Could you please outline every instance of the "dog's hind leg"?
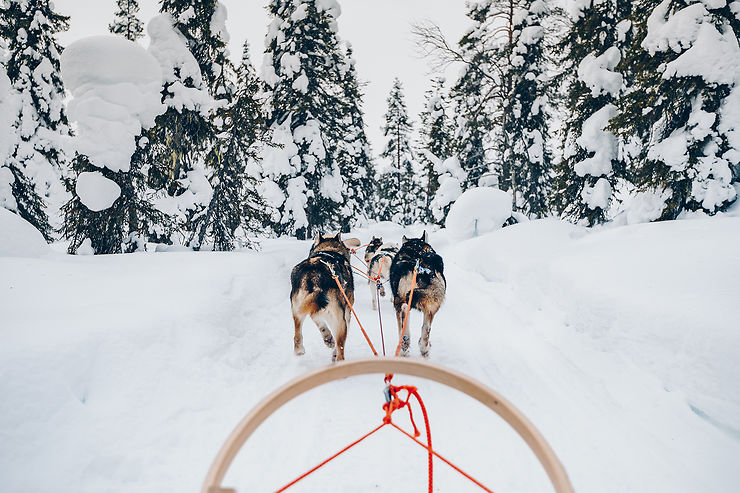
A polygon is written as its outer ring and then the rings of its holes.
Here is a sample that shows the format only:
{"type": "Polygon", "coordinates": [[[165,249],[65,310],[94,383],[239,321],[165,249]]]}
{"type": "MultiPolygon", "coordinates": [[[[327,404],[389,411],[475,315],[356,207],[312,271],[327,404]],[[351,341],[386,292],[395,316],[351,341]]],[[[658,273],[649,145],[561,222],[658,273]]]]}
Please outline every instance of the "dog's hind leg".
{"type": "Polygon", "coordinates": [[[293,312],[293,316],[295,332],[294,337],[294,353],[299,356],[305,354],[305,349],[303,345],[302,327],[302,323],[305,315],[301,315],[293,312]]]}
{"type": "Polygon", "coordinates": [[[319,330],[322,336],[322,338],[326,346],[330,348],[334,348],[335,342],[330,330],[328,326],[325,321],[322,321],[319,326],[319,330]]]}
{"type": "Polygon", "coordinates": [[[377,290],[374,282],[369,282],[369,286],[371,293],[372,304],[372,308],[373,310],[377,310],[378,309],[377,304],[378,303],[377,290]]]}
{"type": "MultiPolygon", "coordinates": [[[[336,344],[333,355],[333,361],[340,361],[344,360],[344,351],[347,334],[347,331],[350,320],[351,312],[349,308],[345,308],[343,317],[340,316],[335,322],[335,334],[336,344]]],[[[337,311],[338,316],[341,312],[337,311]]]]}
{"type": "Polygon", "coordinates": [[[421,355],[424,357],[428,357],[431,344],[430,344],[429,340],[432,321],[433,321],[435,314],[431,312],[424,312],[424,320],[421,332],[423,332],[419,340],[419,344],[421,355]]]}
{"type": "Polygon", "coordinates": [[[406,327],[406,332],[402,337],[403,329],[404,319],[407,306],[405,303],[400,304],[394,303],[395,304],[398,327],[399,339],[401,339],[401,350],[400,355],[404,356],[408,356],[408,352],[410,344],[409,327],[406,327]]]}

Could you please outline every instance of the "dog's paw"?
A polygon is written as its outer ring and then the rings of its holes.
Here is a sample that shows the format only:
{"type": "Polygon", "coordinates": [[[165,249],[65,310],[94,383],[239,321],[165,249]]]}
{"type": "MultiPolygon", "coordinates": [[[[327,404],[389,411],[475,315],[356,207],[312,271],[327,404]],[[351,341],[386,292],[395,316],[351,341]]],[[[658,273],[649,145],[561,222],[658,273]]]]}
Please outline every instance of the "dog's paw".
{"type": "Polygon", "coordinates": [[[294,349],[294,353],[296,356],[300,356],[305,354],[305,349],[302,345],[300,346],[295,346],[294,349]]]}

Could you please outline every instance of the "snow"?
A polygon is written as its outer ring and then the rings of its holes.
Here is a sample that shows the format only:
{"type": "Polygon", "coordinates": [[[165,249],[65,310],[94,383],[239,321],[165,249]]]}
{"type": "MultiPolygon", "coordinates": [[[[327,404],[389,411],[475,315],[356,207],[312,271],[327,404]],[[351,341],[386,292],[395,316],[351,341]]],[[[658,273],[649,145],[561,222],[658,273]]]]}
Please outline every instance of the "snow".
{"type": "Polygon", "coordinates": [[[583,122],[581,134],[576,141],[578,145],[593,155],[575,164],[574,169],[579,177],[587,175],[596,177],[610,174],[612,170],[612,162],[617,156],[617,140],[611,132],[603,130],[608,126],[610,119],[616,115],[618,109],[613,104],[606,104],[583,122]]]}
{"type": "Polygon", "coordinates": [[[170,95],[164,103],[170,107],[180,110],[184,108],[199,111],[206,116],[213,108],[215,104],[204,85],[201,72],[198,63],[188,48],[184,36],[174,26],[174,21],[171,15],[164,13],[152,18],[146,27],[151,40],[148,50],[159,62],[162,72],[163,82],[169,84],[168,89],[170,95]]]}
{"type": "Polygon", "coordinates": [[[511,194],[495,188],[485,187],[467,189],[455,202],[450,209],[445,222],[446,228],[452,236],[458,239],[466,239],[488,233],[502,227],[505,221],[512,216],[512,199],[511,194]]]}
{"type": "Polygon", "coordinates": [[[3,165],[8,162],[19,142],[17,134],[13,129],[13,125],[20,112],[21,102],[17,93],[12,87],[4,66],[0,63],[0,164],[0,199],[0,206],[14,211],[17,205],[11,191],[11,185],[15,179],[10,170],[3,165]]]}
{"type": "MultiPolygon", "coordinates": [[[[740,218],[712,218],[589,230],[552,219],[516,224],[467,241],[454,240],[445,229],[431,235],[431,242],[446,261],[447,300],[433,323],[431,361],[463,372],[504,394],[533,421],[556,451],[578,492],[670,491],[680,493],[733,491],[740,479],[736,463],[740,449],[739,330],[740,261],[735,248],[740,240],[740,218]],[[686,252],[708,252],[689,261],[686,252]]],[[[217,450],[238,421],[263,397],[294,377],[327,364],[331,356],[309,320],[304,328],[306,356],[293,356],[288,283],[290,269],[306,255],[311,242],[263,240],[261,252],[142,253],[92,257],[52,254],[36,259],[0,258],[0,394],[0,471],[7,491],[112,492],[197,491],[217,450]]],[[[239,491],[273,491],[381,422],[382,375],[336,382],[307,393],[272,416],[249,439],[226,478],[239,491]]],[[[525,444],[494,414],[449,388],[397,374],[393,381],[418,386],[429,411],[436,450],[497,491],[526,492],[552,491],[540,466],[525,444]]],[[[397,491],[424,488],[427,461],[422,449],[395,433],[382,431],[295,487],[296,491],[397,491]]],[[[358,275],[355,307],[377,348],[381,345],[369,296],[358,275]]],[[[365,242],[375,233],[390,241],[421,234],[421,226],[406,231],[388,222],[350,233],[365,242]]],[[[439,491],[478,491],[438,461],[434,481],[439,491]]],[[[353,320],[346,348],[349,360],[370,354],[353,320]]],[[[388,340],[393,316],[387,297],[380,302],[388,340]]],[[[414,342],[422,320],[413,312],[411,328],[414,342]]]]}
{"type": "Polygon", "coordinates": [[[229,43],[230,37],[226,27],[226,22],[228,18],[228,12],[226,6],[220,2],[216,2],[214,12],[209,26],[212,33],[221,39],[225,43],[229,43]]]}
{"type": "Polygon", "coordinates": [[[740,80],[740,65],[737,61],[740,57],[740,49],[737,38],[731,28],[727,26],[724,33],[720,33],[712,23],[704,22],[699,25],[696,37],[691,47],[667,65],[662,77],[666,79],[673,77],[701,76],[706,82],[732,85],[736,81],[740,80]]]}
{"type": "Polygon", "coordinates": [[[670,49],[677,53],[689,48],[696,39],[700,28],[704,20],[708,21],[709,13],[702,3],[695,3],[684,8],[673,14],[668,16],[671,0],[663,0],[653,11],[648,18],[647,23],[648,30],[645,38],[640,45],[652,55],[659,51],[666,51],[670,49]]]}
{"type": "Polygon", "coordinates": [[[113,181],[103,176],[102,172],[97,171],[93,172],[83,172],[78,175],[75,186],[75,191],[84,205],[90,210],[94,212],[98,212],[109,208],[117,200],[121,193],[120,186],[113,181]]]}
{"type": "Polygon", "coordinates": [[[611,94],[614,98],[618,96],[623,84],[622,75],[613,71],[621,59],[621,53],[617,47],[612,46],[599,56],[589,53],[580,63],[577,70],[578,78],[591,89],[593,97],[597,97],[602,94],[611,94]]]}
{"type": "Polygon", "coordinates": [[[592,210],[599,208],[603,210],[606,210],[609,204],[609,200],[612,194],[612,188],[608,180],[602,177],[597,180],[597,181],[592,188],[587,183],[582,190],[581,196],[585,204],[592,210]]]}
{"type": "Polygon", "coordinates": [[[141,131],[154,125],[155,118],[166,110],[160,101],[161,97],[162,73],[156,59],[136,43],[117,36],[93,36],[76,41],[64,50],[61,60],[61,72],[65,85],[73,97],[68,106],[69,119],[77,123],[77,148],[80,153],[86,155],[94,166],[115,171],[129,171],[131,157],[137,148],[135,138],[141,131]]]}
{"type": "MultiPolygon", "coordinates": [[[[29,223],[15,213],[0,207],[0,257],[37,257],[50,253],[50,249],[40,232],[29,223]]],[[[0,167],[0,171],[5,170],[0,167]]]]}

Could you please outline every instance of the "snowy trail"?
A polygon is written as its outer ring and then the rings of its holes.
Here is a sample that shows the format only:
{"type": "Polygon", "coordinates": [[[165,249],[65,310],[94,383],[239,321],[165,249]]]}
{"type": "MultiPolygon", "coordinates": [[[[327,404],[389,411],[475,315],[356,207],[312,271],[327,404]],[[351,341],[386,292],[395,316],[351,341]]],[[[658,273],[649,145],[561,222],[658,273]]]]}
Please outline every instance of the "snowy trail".
{"type": "MultiPolygon", "coordinates": [[[[172,253],[93,257],[43,256],[35,259],[1,258],[0,338],[0,472],[10,491],[196,491],[216,451],[238,420],[260,399],[295,376],[329,363],[330,355],[310,320],[304,325],[306,356],[293,357],[288,278],[291,267],[307,255],[308,242],[266,240],[260,253],[172,253]]],[[[606,288],[590,298],[571,297],[576,288],[588,287],[590,267],[574,274],[567,257],[576,249],[581,263],[604,245],[593,242],[638,242],[649,251],[651,229],[628,229],[615,239],[606,231],[586,237],[576,228],[545,221],[508,229],[457,245],[439,232],[431,239],[446,261],[448,297],[432,328],[432,361],[469,374],[502,393],[533,420],[563,461],[577,491],[725,492],[740,484],[737,406],[740,396],[732,386],[738,368],[727,364],[738,347],[736,299],[740,265],[727,263],[732,248],[714,250],[725,275],[706,299],[694,299],[696,309],[726,305],[724,313],[702,315],[730,326],[697,345],[692,337],[690,308],[684,309],[685,324],[669,320],[676,346],[698,347],[696,362],[677,349],[674,361],[667,360],[659,332],[630,330],[633,318],[601,304],[606,288]],[[527,250],[528,234],[543,238],[547,254],[527,250]]],[[[366,376],[318,388],[285,406],[258,429],[236,461],[226,480],[240,491],[272,491],[380,423],[381,376],[366,376]]],[[[455,391],[432,383],[397,375],[396,382],[418,385],[430,411],[435,448],[500,493],[550,491],[548,479],[526,446],[497,416],[455,391]]],[[[292,491],[425,491],[426,457],[420,448],[392,430],[385,430],[296,486],[292,491]]],[[[720,230],[727,245],[737,244],[740,219],[733,222],[677,225],[686,246],[720,230]]],[[[378,349],[377,313],[371,310],[368,286],[356,275],[356,309],[378,349]]],[[[443,464],[436,464],[435,481],[438,491],[479,491],[443,464]]],[[[347,345],[347,358],[367,357],[370,351],[353,321],[347,345]]],[[[394,346],[396,329],[390,301],[381,300],[388,351],[394,346]]],[[[419,357],[417,342],[421,319],[412,317],[412,357],[419,357]]],[[[696,268],[715,281],[714,263],[705,263],[696,268]]],[[[624,268],[612,250],[607,252],[616,269],[624,268]]],[[[630,290],[614,289],[624,297],[635,295],[630,290]]],[[[646,326],[657,324],[645,310],[646,326]]],[[[399,230],[386,233],[400,240],[399,230]]]]}

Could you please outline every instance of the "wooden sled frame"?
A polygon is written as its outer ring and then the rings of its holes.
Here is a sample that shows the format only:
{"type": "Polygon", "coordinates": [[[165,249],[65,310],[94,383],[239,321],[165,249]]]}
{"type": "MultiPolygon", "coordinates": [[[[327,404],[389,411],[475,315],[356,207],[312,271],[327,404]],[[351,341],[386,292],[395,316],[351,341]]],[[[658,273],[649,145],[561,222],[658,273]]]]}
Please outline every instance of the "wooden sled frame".
{"type": "Polygon", "coordinates": [[[265,419],[286,403],[312,389],[333,381],[349,377],[370,374],[400,374],[427,379],[456,389],[477,400],[495,412],[515,430],[535,454],[547,473],[556,493],[573,493],[573,489],[566,472],[553,450],[533,424],[507,400],[486,386],[462,374],[428,362],[414,359],[377,357],[368,359],[345,361],[313,371],[297,378],[272,393],[255,406],[240,422],[223,444],[211,466],[202,487],[201,493],[237,493],[234,489],[220,486],[224,477],[234,459],[246,441],[265,419]]]}

